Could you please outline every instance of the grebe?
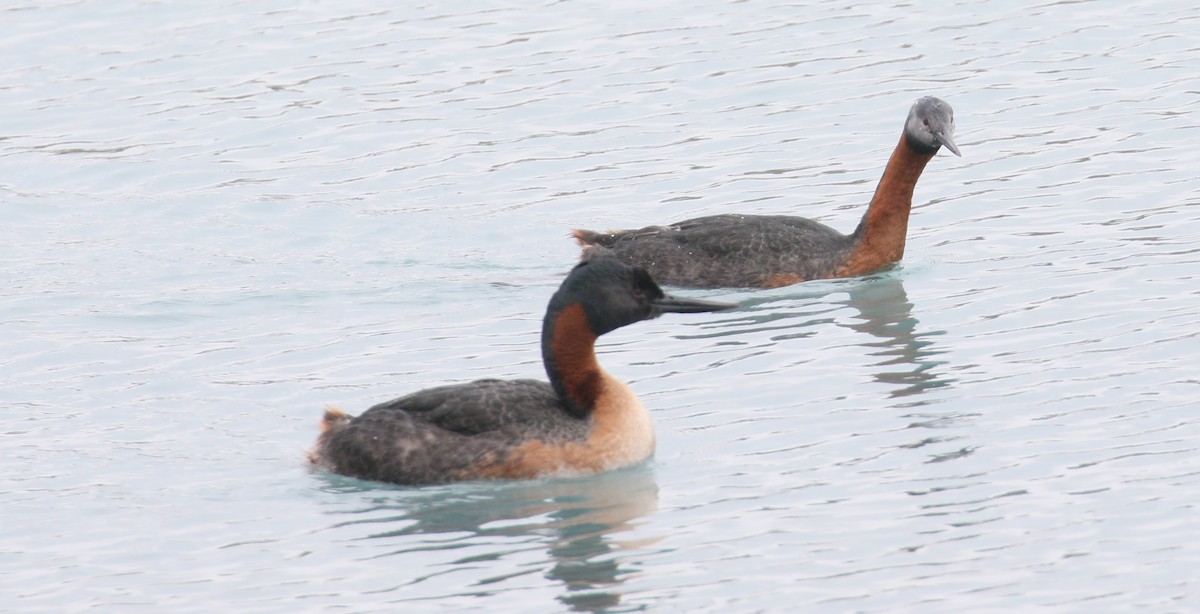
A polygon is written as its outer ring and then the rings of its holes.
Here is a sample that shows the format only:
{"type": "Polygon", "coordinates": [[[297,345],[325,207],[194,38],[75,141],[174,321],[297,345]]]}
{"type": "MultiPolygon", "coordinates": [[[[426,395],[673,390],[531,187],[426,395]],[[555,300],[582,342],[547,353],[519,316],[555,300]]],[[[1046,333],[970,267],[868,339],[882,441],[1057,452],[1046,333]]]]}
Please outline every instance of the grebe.
{"type": "Polygon", "coordinates": [[[893,151],[865,215],[853,234],[845,235],[814,220],[793,216],[723,214],[692,219],[665,226],[603,232],[576,229],[572,233],[587,254],[592,251],[607,252],[621,261],[645,267],[662,284],[693,287],[780,287],[808,280],[853,276],[874,271],[902,259],[914,188],[922,170],[942,145],[958,156],[962,155],[954,142],[954,117],[950,105],[931,95],[917,100],[908,114],[899,143],[893,151]]]}
{"type": "Polygon", "coordinates": [[[594,473],[638,463],[652,455],[656,444],[650,415],[630,389],[599,367],[593,347],[597,337],[620,327],[669,312],[688,313],[717,311],[737,306],[727,303],[666,295],[644,269],[626,265],[610,258],[596,258],[577,264],[550,300],[543,323],[541,349],[549,381],[486,379],[425,389],[372,407],[356,418],[336,409],[327,409],[321,424],[322,432],[309,456],[311,463],[334,472],[358,478],[404,484],[427,484],[476,479],[511,479],[594,473]]]}

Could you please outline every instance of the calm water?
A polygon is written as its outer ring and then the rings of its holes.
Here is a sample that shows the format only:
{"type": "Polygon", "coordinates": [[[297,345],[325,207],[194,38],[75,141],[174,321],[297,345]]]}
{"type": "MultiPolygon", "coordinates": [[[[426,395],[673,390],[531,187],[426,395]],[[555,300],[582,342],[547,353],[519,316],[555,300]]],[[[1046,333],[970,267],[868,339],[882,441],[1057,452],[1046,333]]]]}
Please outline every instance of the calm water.
{"type": "Polygon", "coordinates": [[[1200,178],[1199,13],[1190,2],[959,3],[940,9],[848,3],[481,3],[403,8],[398,3],[49,1],[0,2],[0,377],[4,417],[0,453],[0,599],[19,612],[724,611],[1194,611],[1200,608],[1200,178]],[[302,460],[325,404],[357,409],[422,387],[485,376],[542,377],[536,335],[545,303],[578,253],[566,230],[642,225],[725,211],[804,214],[849,231],[861,216],[912,99],[935,93],[956,108],[963,159],[940,153],[920,181],[905,264],[880,275],[758,292],[691,292],[744,303],[732,313],[666,317],[604,337],[601,361],[640,393],[656,419],[660,451],[649,465],[589,478],[403,489],[311,472],[302,460]]]}

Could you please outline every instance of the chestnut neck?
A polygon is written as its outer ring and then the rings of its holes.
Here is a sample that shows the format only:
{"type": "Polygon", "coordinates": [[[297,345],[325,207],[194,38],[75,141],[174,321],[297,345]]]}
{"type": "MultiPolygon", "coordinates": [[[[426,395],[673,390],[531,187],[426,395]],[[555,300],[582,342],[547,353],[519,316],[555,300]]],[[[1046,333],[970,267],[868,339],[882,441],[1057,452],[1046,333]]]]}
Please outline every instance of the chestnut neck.
{"type": "Polygon", "coordinates": [[[888,262],[895,262],[903,257],[913,194],[917,182],[924,168],[937,151],[911,142],[906,134],[902,134],[899,142],[893,151],[867,210],[852,237],[860,247],[877,253],[879,258],[888,262]]]}
{"type": "Polygon", "coordinates": [[[600,395],[603,373],[597,361],[594,349],[597,336],[592,329],[582,304],[572,302],[547,316],[543,325],[542,344],[543,361],[551,384],[571,416],[582,418],[590,416],[600,395]]]}

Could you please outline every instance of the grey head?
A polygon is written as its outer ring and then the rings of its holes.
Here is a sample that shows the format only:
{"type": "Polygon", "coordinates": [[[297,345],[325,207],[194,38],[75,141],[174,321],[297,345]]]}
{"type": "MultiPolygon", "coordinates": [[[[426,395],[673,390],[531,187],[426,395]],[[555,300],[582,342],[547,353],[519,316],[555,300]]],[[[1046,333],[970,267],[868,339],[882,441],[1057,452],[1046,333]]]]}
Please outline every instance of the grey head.
{"type": "Polygon", "coordinates": [[[664,313],[692,313],[709,312],[732,308],[735,304],[665,294],[644,268],[624,264],[613,257],[600,256],[587,259],[574,267],[550,301],[545,321],[544,334],[554,329],[552,324],[560,311],[573,303],[580,305],[587,317],[589,328],[598,336],[636,322],[655,318],[664,313]]]}
{"type": "Polygon", "coordinates": [[[936,152],[939,147],[944,146],[957,156],[962,156],[953,139],[955,128],[953,110],[945,101],[932,96],[926,96],[916,101],[910,111],[905,124],[905,132],[910,144],[916,149],[930,153],[936,152]]]}

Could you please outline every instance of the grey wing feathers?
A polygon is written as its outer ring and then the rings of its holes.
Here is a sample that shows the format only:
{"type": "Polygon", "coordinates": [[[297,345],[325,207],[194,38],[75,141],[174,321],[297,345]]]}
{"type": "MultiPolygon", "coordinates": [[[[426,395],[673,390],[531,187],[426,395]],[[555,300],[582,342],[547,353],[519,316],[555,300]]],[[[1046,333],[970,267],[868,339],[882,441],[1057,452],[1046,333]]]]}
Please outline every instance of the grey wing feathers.
{"type": "Polygon", "coordinates": [[[463,384],[441,386],[423,390],[371,407],[367,412],[407,412],[415,420],[425,422],[446,430],[466,435],[470,435],[524,428],[563,417],[561,402],[547,383],[534,380],[508,380],[486,379],[463,384]]]}

